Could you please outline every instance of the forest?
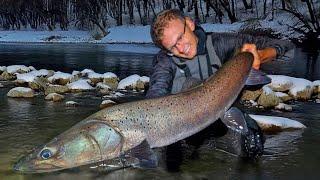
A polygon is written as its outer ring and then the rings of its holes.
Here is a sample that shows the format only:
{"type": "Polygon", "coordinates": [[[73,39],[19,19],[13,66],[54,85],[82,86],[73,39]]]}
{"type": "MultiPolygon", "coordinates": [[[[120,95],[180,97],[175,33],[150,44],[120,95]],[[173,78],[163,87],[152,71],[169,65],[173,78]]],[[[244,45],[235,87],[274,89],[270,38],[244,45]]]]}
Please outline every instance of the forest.
{"type": "Polygon", "coordinates": [[[147,25],[151,23],[154,16],[160,11],[164,9],[176,8],[194,17],[194,19],[200,23],[231,23],[253,19],[264,19],[268,16],[270,20],[276,19],[276,17],[286,13],[290,17],[290,23],[285,24],[297,32],[307,37],[317,38],[320,34],[320,2],[313,0],[237,0],[0,0],[0,29],[5,30],[19,30],[23,29],[46,30],[65,30],[72,29],[89,30],[98,29],[104,37],[108,33],[107,28],[113,25],[119,26],[125,24],[147,25]]]}

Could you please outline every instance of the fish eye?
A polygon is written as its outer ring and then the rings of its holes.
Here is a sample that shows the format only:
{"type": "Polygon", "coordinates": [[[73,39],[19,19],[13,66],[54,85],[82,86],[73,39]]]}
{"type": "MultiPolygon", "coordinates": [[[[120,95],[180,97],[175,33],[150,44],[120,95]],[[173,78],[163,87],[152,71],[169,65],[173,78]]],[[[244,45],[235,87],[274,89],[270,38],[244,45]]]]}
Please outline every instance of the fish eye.
{"type": "Polygon", "coordinates": [[[41,151],[40,156],[42,159],[47,159],[51,157],[52,155],[52,153],[49,149],[45,149],[41,151]]]}

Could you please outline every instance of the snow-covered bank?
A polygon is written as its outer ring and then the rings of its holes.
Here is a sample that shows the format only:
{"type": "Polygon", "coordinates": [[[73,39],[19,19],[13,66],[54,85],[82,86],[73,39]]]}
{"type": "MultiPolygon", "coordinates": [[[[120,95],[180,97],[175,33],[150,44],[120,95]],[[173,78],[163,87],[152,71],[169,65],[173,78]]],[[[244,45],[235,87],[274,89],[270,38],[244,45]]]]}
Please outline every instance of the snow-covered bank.
{"type": "MultiPolygon", "coordinates": [[[[109,33],[108,35],[100,40],[93,39],[91,34],[87,31],[76,31],[72,30],[68,31],[0,31],[0,43],[153,43],[150,34],[150,26],[133,26],[126,25],[120,26],[112,27],[108,29],[109,33]]],[[[238,23],[228,24],[209,24],[209,23],[200,25],[208,32],[237,32],[243,27],[244,23],[239,21],[238,23]]],[[[274,22],[271,27],[270,24],[261,22],[261,28],[269,28],[273,28],[277,31],[283,28],[282,32],[286,32],[287,27],[279,25],[274,22]]]]}

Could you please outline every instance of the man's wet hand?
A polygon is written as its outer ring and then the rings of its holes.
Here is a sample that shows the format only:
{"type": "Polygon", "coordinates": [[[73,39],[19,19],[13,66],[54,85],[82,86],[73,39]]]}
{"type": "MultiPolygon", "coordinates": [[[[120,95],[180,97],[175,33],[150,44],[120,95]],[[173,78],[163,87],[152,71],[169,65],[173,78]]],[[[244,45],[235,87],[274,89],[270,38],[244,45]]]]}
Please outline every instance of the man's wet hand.
{"type": "Polygon", "coordinates": [[[259,53],[255,44],[249,44],[247,43],[243,45],[241,49],[241,52],[248,52],[252,53],[254,57],[254,61],[252,66],[253,68],[258,70],[260,68],[261,60],[259,53]]]}

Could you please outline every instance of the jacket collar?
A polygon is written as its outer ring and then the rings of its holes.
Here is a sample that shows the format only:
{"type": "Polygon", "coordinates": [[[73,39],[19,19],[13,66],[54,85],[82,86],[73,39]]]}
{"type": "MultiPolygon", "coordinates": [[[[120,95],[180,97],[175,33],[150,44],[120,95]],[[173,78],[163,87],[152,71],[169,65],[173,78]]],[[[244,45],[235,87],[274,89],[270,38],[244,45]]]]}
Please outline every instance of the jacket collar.
{"type": "Polygon", "coordinates": [[[206,53],[206,34],[202,27],[198,26],[197,25],[194,32],[195,34],[198,38],[197,51],[197,55],[202,55],[206,53]]]}

